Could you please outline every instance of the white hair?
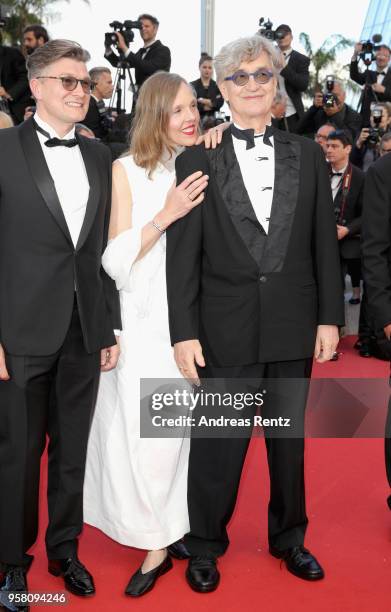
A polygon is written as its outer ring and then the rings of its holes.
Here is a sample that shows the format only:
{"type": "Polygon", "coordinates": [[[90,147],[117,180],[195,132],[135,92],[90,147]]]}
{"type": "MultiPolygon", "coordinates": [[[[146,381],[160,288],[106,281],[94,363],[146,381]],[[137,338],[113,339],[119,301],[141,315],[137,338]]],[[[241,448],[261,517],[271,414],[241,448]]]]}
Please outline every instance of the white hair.
{"type": "Polygon", "coordinates": [[[241,63],[245,61],[250,62],[254,60],[264,51],[270,58],[273,72],[275,76],[279,73],[282,68],[282,56],[280,51],[274,46],[272,42],[260,35],[252,35],[254,36],[241,38],[229,43],[222,48],[215,58],[214,63],[217,82],[222,82],[225,78],[233,73],[239,68],[241,63]]]}

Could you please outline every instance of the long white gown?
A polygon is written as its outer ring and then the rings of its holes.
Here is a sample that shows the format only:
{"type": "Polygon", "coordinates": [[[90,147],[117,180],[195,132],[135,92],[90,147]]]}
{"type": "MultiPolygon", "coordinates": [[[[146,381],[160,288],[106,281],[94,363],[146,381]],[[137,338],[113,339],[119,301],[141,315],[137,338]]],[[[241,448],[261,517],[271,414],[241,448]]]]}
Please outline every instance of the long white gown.
{"type": "Polygon", "coordinates": [[[189,530],[187,503],[187,479],[189,438],[140,438],[140,378],[180,378],[174,359],[169,336],[165,268],[165,254],[166,238],[164,233],[143,259],[133,263],[141,247],[141,230],[163,206],[166,195],[175,178],[174,159],[158,166],[151,181],[144,170],[136,166],[131,156],[119,159],[127,174],[133,198],[132,229],[125,231],[109,243],[103,255],[103,268],[116,282],[120,295],[123,330],[120,337],[121,353],[119,364],[114,371],[102,374],[95,413],[89,440],[84,493],[84,521],[98,528],[115,540],[123,544],[149,550],[162,548],[179,539],[189,530]]]}

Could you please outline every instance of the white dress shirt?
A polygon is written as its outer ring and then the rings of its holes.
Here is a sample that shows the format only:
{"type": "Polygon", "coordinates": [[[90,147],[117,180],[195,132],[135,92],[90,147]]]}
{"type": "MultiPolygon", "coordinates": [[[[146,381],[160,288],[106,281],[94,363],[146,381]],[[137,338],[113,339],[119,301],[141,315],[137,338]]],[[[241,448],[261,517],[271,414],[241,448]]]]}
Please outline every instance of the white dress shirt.
{"type": "Polygon", "coordinates": [[[384,74],[381,72],[377,74],[377,83],[382,85],[383,83],[384,77],[385,79],[385,74],[386,70],[384,70],[384,74]]]}
{"type": "MultiPolygon", "coordinates": [[[[286,89],[284,76],[278,75],[278,87],[280,92],[285,96],[287,100],[286,107],[285,118],[296,114],[296,110],[293,104],[291,99],[288,95],[286,89]]],[[[292,51],[291,47],[285,51],[283,53],[285,60],[286,65],[288,65],[292,51]]]]}
{"type": "MultiPolygon", "coordinates": [[[[270,140],[273,146],[266,145],[263,140],[263,136],[259,136],[255,135],[255,148],[246,149],[247,142],[232,136],[235,153],[239,164],[245,187],[257,218],[267,234],[268,232],[271,211],[274,187],[275,169],[274,140],[271,136],[270,140]]],[[[240,129],[244,129],[239,126],[235,124],[240,129]]]]}
{"type": "MultiPolygon", "coordinates": [[[[79,146],[69,147],[62,146],[52,147],[45,146],[46,136],[37,131],[37,135],[57,193],[74,246],[76,247],[84,219],[90,188],[84,162],[79,146]]],[[[53,137],[61,138],[50,125],[44,122],[36,112],[34,118],[39,126],[53,137]]],[[[70,139],[75,137],[75,130],[73,129],[61,139],[70,139]]]]}
{"type": "Polygon", "coordinates": [[[341,176],[335,176],[331,175],[331,187],[333,199],[333,202],[342,184],[344,174],[347,168],[348,163],[343,169],[337,170],[332,169],[332,172],[335,172],[342,173],[341,176]]]}

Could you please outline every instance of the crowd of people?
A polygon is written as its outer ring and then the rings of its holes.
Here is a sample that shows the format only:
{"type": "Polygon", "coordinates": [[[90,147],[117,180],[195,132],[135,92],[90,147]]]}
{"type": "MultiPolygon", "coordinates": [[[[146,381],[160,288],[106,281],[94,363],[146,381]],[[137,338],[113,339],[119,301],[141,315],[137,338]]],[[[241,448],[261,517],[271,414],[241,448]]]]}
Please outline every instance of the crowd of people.
{"type": "MultiPolygon", "coordinates": [[[[390,358],[391,315],[390,264],[391,145],[388,83],[390,50],[382,44],[376,53],[377,72],[365,80],[360,113],[345,104],[345,85],[336,78],[315,96],[313,105],[306,111],[302,99],[309,82],[309,59],[292,49],[293,33],[286,23],[277,28],[277,44],[258,34],[227,43],[214,59],[203,53],[199,61],[200,78],[190,83],[170,71],[171,51],[157,39],[159,21],[145,13],[138,18],[144,46],[134,54],[120,31],[115,49],[106,48],[105,57],[112,65],[134,67],[137,93],[130,117],[105,105],[114,90],[109,67],[86,68],[90,55],[77,42],[50,39],[42,26],[28,26],[23,33],[27,60],[19,50],[1,46],[1,78],[0,151],[5,154],[0,165],[0,524],[0,602],[7,610],[28,610],[28,604],[9,595],[28,592],[27,574],[33,560],[30,550],[37,537],[40,461],[48,435],[48,526],[46,540],[49,573],[62,578],[68,591],[81,597],[95,594],[93,575],[79,559],[77,546],[84,520],[122,544],[147,550],[146,557],[125,588],[126,595],[138,597],[147,593],[172,566],[172,558],[189,559],[185,578],[192,589],[203,594],[216,590],[221,579],[217,560],[230,546],[227,527],[235,506],[242,470],[258,407],[272,426],[264,430],[271,487],[268,520],[269,551],[296,577],[313,582],[324,578],[323,566],[303,544],[308,523],[304,487],[304,414],[313,360],[321,364],[338,357],[339,332],[344,325],[344,274],[352,278],[351,306],[363,304],[357,348],[363,358],[372,356],[374,343],[390,358]],[[177,427],[175,435],[141,436],[150,408],[151,393],[142,392],[143,379],[163,380],[163,396],[180,373],[196,399],[190,439],[185,425],[177,427]],[[210,418],[210,407],[201,400],[210,387],[220,397],[252,396],[240,409],[220,402],[212,414],[227,421],[223,431],[211,428],[198,435],[193,430],[210,418]],[[225,101],[232,118],[211,127],[225,101]],[[282,435],[278,422],[292,422],[291,435],[282,435]],[[258,401],[260,390],[267,390],[267,400],[258,401]]],[[[177,400],[164,415],[189,417],[189,410],[177,400]]],[[[361,47],[356,45],[351,66],[351,78],[363,83],[356,61],[361,47]]],[[[391,475],[389,438],[386,445],[388,475],[391,475]]]]}

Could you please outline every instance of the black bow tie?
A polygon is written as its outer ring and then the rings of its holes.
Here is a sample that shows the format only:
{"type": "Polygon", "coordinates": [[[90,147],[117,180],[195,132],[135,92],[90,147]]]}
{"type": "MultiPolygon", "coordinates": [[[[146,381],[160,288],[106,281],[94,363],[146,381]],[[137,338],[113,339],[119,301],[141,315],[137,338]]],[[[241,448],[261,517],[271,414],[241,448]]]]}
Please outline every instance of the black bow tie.
{"type": "Polygon", "coordinates": [[[232,135],[238,139],[246,141],[246,150],[250,149],[255,147],[255,138],[263,137],[263,143],[269,146],[273,146],[271,142],[270,138],[273,134],[273,129],[271,125],[267,125],[265,132],[266,133],[255,136],[253,129],[241,129],[237,128],[233,123],[231,126],[231,131],[232,135]]]}
{"type": "Polygon", "coordinates": [[[331,172],[331,176],[343,176],[343,172],[331,172]]]}
{"type": "Polygon", "coordinates": [[[43,135],[48,139],[44,144],[48,147],[56,147],[58,146],[73,147],[78,145],[78,142],[76,138],[68,139],[51,138],[49,133],[41,127],[33,120],[34,125],[35,129],[43,135]]]}
{"type": "Polygon", "coordinates": [[[382,75],[385,76],[386,74],[386,72],[384,71],[380,72],[377,72],[378,75],[382,75]]]}

